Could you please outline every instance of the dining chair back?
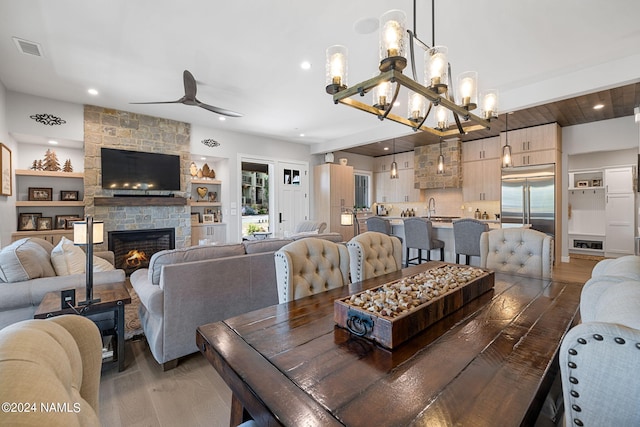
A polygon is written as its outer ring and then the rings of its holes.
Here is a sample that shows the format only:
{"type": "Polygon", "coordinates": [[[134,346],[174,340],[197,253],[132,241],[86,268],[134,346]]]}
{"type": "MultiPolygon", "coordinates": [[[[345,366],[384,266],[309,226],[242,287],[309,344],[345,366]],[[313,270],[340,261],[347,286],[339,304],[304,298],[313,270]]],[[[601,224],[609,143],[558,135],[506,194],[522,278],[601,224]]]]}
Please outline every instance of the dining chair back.
{"type": "Polygon", "coordinates": [[[294,241],[284,246],[274,253],[279,303],[283,303],[349,284],[349,255],[346,245],[319,238],[309,237],[294,241]]]}
{"type": "Polygon", "coordinates": [[[481,267],[503,272],[513,273],[536,277],[551,278],[553,262],[553,239],[547,234],[528,228],[517,227],[519,228],[504,228],[491,230],[487,232],[483,232],[480,237],[481,267]]]}
{"type": "Polygon", "coordinates": [[[406,253],[405,260],[405,266],[412,264],[419,264],[425,261],[431,261],[430,253],[432,249],[440,249],[440,260],[444,262],[444,241],[435,238],[431,221],[418,217],[404,218],[404,228],[406,253]],[[416,249],[418,253],[416,258],[410,258],[410,249],[416,249]],[[422,257],[422,250],[426,250],[426,258],[422,257]]]}
{"type": "Polygon", "coordinates": [[[351,281],[356,282],[375,277],[402,269],[402,245],[398,237],[374,231],[368,231],[352,238],[347,244],[349,253],[351,281]]]}
{"type": "Polygon", "coordinates": [[[383,233],[388,235],[392,235],[392,227],[389,219],[384,218],[377,216],[367,218],[366,223],[367,231],[371,231],[383,233]]]}
{"type": "Polygon", "coordinates": [[[465,265],[470,265],[470,258],[473,256],[480,257],[480,236],[484,231],[489,231],[489,227],[487,223],[471,218],[461,218],[463,219],[454,220],[452,224],[453,228],[456,259],[456,264],[460,264],[460,255],[465,255],[465,265]]]}

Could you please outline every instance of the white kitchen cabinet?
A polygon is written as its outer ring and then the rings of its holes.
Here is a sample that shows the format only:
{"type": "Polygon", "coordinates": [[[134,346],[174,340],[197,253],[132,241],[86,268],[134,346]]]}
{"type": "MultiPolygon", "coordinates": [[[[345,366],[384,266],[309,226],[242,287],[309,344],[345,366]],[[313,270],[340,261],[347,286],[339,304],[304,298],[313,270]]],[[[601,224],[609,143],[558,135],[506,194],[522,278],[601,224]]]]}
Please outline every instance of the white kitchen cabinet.
{"type": "Polygon", "coordinates": [[[394,156],[392,155],[377,157],[374,163],[374,177],[375,199],[377,203],[388,203],[411,202],[419,201],[420,195],[420,190],[415,188],[414,163],[415,153],[413,151],[409,152],[399,153],[395,155],[395,160],[398,166],[398,179],[390,179],[390,166],[393,160],[394,156]]]}
{"type": "Polygon", "coordinates": [[[611,168],[605,169],[605,189],[608,194],[623,193],[633,193],[633,171],[632,167],[622,167],[620,168],[611,168]]]}
{"type": "Polygon", "coordinates": [[[215,223],[211,224],[203,223],[198,224],[192,224],[191,229],[191,245],[198,245],[201,240],[206,240],[208,244],[215,243],[221,244],[226,243],[226,224],[222,223],[215,223]]]}
{"type": "Polygon", "coordinates": [[[341,213],[353,210],[355,202],[355,195],[354,174],[352,166],[345,166],[329,163],[319,165],[314,167],[314,183],[315,205],[314,219],[318,221],[323,221],[327,223],[326,232],[340,232],[345,241],[349,240],[354,236],[353,226],[341,226],[341,213]]]}
{"type": "Polygon", "coordinates": [[[614,193],[606,195],[605,214],[605,231],[606,235],[605,252],[605,257],[615,257],[634,254],[634,206],[635,204],[634,193],[614,193]]]}

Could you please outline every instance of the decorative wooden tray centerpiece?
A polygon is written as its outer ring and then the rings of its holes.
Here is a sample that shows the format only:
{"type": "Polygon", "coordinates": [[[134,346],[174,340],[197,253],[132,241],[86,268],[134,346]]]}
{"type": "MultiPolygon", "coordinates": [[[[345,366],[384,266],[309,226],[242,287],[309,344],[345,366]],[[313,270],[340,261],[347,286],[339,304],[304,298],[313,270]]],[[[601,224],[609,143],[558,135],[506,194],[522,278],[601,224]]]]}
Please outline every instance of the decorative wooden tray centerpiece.
{"type": "Polygon", "coordinates": [[[373,289],[369,289],[334,302],[334,320],[338,326],[345,328],[356,335],[370,339],[387,348],[392,349],[441,319],[494,287],[494,273],[479,268],[450,264],[445,264],[420,273],[390,282],[373,289]]]}

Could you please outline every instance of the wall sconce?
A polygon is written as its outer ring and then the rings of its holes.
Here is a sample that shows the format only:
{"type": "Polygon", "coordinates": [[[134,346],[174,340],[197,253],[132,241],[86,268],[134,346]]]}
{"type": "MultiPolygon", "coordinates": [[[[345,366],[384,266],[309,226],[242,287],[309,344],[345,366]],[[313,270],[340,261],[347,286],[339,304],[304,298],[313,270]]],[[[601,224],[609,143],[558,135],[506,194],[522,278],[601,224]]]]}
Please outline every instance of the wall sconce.
{"type": "Polygon", "coordinates": [[[84,222],[75,222],[73,225],[74,234],[73,236],[75,245],[86,246],[86,265],[85,269],[86,277],[86,300],[78,303],[78,305],[90,305],[94,303],[101,302],[99,298],[93,300],[93,245],[103,243],[104,225],[102,221],[93,221],[93,217],[87,216],[84,222]]]}

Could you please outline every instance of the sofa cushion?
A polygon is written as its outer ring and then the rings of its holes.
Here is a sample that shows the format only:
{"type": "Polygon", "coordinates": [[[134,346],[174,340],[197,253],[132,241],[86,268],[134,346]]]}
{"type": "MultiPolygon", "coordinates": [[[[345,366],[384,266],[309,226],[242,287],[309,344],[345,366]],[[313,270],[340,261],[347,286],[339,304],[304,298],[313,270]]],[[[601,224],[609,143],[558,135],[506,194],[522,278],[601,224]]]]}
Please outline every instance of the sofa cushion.
{"type": "MultiPolygon", "coordinates": [[[[59,242],[51,252],[51,262],[58,276],[65,276],[75,274],[85,273],[86,255],[84,251],[78,246],[74,245],[72,241],[63,236],[59,242]]],[[[108,260],[93,255],[93,264],[94,272],[110,271],[116,269],[108,260]]]]}
{"type": "Polygon", "coordinates": [[[154,254],[151,258],[148,269],[149,279],[153,285],[159,285],[162,266],[164,265],[204,260],[245,254],[245,246],[239,243],[235,244],[211,245],[193,246],[184,248],[160,251],[154,254]]]}
{"type": "Polygon", "coordinates": [[[4,282],[18,282],[43,277],[50,277],[56,275],[50,259],[50,255],[47,249],[46,241],[36,238],[24,238],[14,242],[0,250],[0,279],[4,282]]]}
{"type": "Polygon", "coordinates": [[[291,242],[291,239],[264,239],[262,240],[258,240],[244,241],[243,243],[245,250],[247,254],[259,253],[268,252],[274,252],[278,250],[283,246],[291,242]]]}

